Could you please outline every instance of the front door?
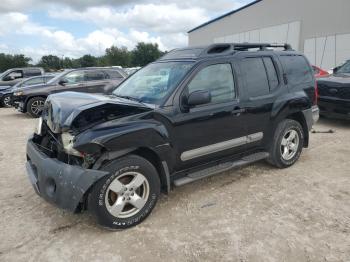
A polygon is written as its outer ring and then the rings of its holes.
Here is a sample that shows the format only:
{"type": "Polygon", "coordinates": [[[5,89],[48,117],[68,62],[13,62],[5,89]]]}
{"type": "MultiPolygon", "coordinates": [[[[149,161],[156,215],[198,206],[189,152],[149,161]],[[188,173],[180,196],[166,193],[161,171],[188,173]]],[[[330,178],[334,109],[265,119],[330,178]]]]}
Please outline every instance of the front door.
{"type": "Polygon", "coordinates": [[[60,81],[64,80],[64,84],[59,84],[57,88],[56,87],[55,92],[71,91],[78,92],[86,92],[86,90],[84,82],[85,74],[83,70],[77,70],[68,73],[60,79],[60,81]]]}
{"type": "Polygon", "coordinates": [[[182,112],[176,115],[174,121],[174,136],[176,142],[174,146],[177,152],[177,162],[176,169],[181,170],[196,165],[219,159],[219,158],[243,152],[247,141],[247,135],[244,120],[244,110],[240,106],[238,87],[235,81],[231,61],[226,61],[217,63],[204,64],[197,69],[183,91],[182,95],[187,95],[195,91],[202,90],[210,91],[211,97],[210,103],[192,108],[187,112],[182,112]]]}

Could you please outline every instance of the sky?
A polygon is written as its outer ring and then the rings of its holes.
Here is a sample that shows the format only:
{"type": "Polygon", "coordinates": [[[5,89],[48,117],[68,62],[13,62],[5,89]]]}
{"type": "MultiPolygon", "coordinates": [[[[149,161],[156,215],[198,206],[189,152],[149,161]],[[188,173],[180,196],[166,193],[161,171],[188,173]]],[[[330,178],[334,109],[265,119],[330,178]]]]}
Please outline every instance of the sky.
{"type": "Polygon", "coordinates": [[[186,46],[188,41],[187,31],[211,19],[247,4],[253,0],[139,0],[138,0],[2,0],[0,8],[0,52],[13,54],[20,53],[32,57],[34,62],[38,61],[41,56],[49,54],[60,56],[77,58],[85,54],[90,54],[98,56],[103,54],[105,49],[113,45],[120,47],[124,46],[131,50],[139,42],[157,43],[162,51],[169,50],[178,47],[186,46]]]}

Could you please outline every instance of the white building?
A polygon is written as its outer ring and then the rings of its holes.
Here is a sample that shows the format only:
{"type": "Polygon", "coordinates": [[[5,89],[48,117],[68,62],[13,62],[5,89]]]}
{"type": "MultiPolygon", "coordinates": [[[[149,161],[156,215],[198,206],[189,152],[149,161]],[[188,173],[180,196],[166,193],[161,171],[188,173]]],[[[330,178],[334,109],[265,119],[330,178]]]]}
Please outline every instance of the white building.
{"type": "Polygon", "coordinates": [[[190,46],[210,44],[211,43],[244,42],[290,43],[294,49],[304,52],[313,64],[325,69],[330,69],[350,58],[350,0],[257,0],[243,7],[228,13],[199,26],[193,29],[188,32],[190,46]]]}

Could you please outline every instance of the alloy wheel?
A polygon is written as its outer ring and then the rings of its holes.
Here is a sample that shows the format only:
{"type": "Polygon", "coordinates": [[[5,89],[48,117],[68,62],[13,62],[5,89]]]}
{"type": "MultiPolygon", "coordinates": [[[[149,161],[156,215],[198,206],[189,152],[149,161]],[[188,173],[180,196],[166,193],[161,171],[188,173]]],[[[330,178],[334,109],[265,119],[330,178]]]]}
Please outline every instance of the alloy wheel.
{"type": "Polygon", "coordinates": [[[35,115],[39,115],[42,111],[44,106],[44,101],[40,100],[35,100],[31,105],[31,110],[35,115]]]}
{"type": "Polygon", "coordinates": [[[291,129],[287,131],[283,137],[281,143],[281,147],[280,147],[282,158],[287,161],[292,159],[297,153],[298,152],[299,144],[300,140],[299,135],[297,131],[293,129],[291,129]]]}
{"type": "Polygon", "coordinates": [[[5,98],[3,100],[3,104],[7,107],[11,107],[11,97],[9,96],[5,96],[5,98]]]}
{"type": "Polygon", "coordinates": [[[118,218],[128,218],[133,216],[139,212],[145,205],[147,201],[149,196],[150,188],[149,184],[145,176],[140,173],[136,172],[127,172],[120,176],[114,179],[108,187],[106,192],[105,199],[105,205],[110,214],[118,218]]]}

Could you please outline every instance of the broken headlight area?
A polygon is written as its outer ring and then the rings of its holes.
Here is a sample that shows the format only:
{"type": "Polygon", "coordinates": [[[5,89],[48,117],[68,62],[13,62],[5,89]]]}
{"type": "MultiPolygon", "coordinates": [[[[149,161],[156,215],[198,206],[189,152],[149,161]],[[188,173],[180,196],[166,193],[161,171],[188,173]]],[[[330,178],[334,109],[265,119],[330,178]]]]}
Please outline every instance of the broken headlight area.
{"type": "Polygon", "coordinates": [[[85,168],[90,168],[95,162],[98,157],[94,154],[88,153],[83,150],[79,151],[74,148],[75,136],[72,134],[67,132],[60,134],[56,134],[51,131],[46,124],[45,121],[39,121],[38,127],[34,134],[33,141],[37,146],[41,152],[42,152],[50,158],[55,158],[60,161],[72,165],[77,165],[81,166],[85,168]]]}

